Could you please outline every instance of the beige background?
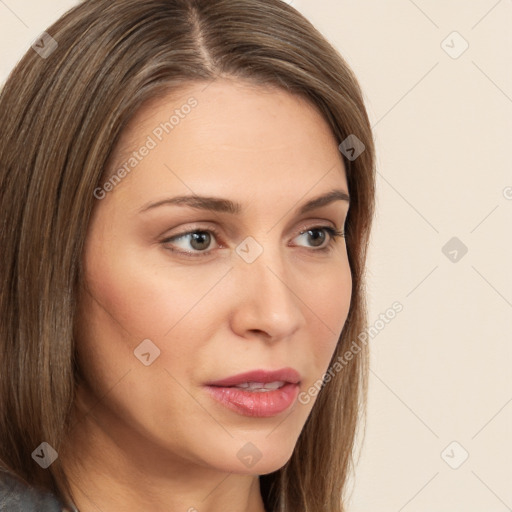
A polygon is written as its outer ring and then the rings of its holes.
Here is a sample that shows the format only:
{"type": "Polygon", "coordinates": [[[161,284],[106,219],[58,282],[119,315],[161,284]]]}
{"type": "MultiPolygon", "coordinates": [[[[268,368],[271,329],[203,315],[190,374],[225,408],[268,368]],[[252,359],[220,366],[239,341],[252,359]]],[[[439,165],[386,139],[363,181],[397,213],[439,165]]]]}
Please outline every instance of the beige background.
{"type": "MultiPolygon", "coordinates": [[[[355,479],[349,512],[500,512],[512,509],[512,381],[511,377],[512,349],[512,152],[512,0],[433,1],[419,0],[294,0],[288,2],[300,9],[343,54],[361,81],[376,139],[378,155],[378,203],[368,271],[370,324],[398,300],[404,309],[371,340],[372,363],[367,431],[355,479]],[[453,236],[469,250],[462,258],[460,249],[441,250],[453,236]],[[466,40],[470,47],[459,56],[466,40]]],[[[69,0],[0,0],[1,81],[41,31],[76,2],[69,0]]]]}

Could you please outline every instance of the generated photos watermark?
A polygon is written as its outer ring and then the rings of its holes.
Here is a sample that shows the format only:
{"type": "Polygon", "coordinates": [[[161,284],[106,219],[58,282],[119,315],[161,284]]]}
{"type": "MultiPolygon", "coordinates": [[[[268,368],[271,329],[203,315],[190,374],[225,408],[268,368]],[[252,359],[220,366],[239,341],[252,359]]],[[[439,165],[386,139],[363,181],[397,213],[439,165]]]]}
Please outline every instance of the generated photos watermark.
{"type": "Polygon", "coordinates": [[[175,109],[173,113],[168,120],[161,123],[152,130],[151,134],[147,136],[146,140],[143,145],[130,156],[113,174],[101,187],[97,187],[94,191],[95,198],[100,200],[105,198],[108,192],[112,191],[130,172],[138,166],[143,159],[149,155],[152,150],[156,148],[163,139],[190,114],[193,108],[197,107],[198,103],[197,98],[191,97],[179,109],[175,109]]]}
{"type": "Polygon", "coordinates": [[[380,314],[378,319],[367,329],[357,336],[358,341],[353,340],[349,349],[344,354],[339,356],[323,376],[310,386],[307,391],[301,392],[298,397],[299,402],[304,405],[308,404],[314,396],[316,396],[325,384],[329,382],[335,375],[345,368],[354,357],[362,350],[361,345],[367,345],[369,337],[371,340],[378,335],[396,316],[400,312],[403,310],[403,306],[399,301],[395,301],[385,312],[380,314]]]}

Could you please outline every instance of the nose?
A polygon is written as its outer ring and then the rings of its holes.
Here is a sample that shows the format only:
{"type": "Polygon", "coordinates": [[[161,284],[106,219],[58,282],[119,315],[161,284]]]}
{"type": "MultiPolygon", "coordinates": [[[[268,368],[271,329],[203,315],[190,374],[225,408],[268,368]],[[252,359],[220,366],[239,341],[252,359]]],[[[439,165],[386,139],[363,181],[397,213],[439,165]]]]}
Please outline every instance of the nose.
{"type": "Polygon", "coordinates": [[[235,300],[231,317],[232,328],[239,336],[247,337],[256,333],[261,335],[272,341],[290,337],[306,323],[303,313],[305,306],[302,298],[298,296],[294,282],[293,270],[278,249],[271,251],[266,247],[262,254],[252,263],[248,263],[241,258],[236,261],[232,273],[232,277],[235,281],[236,293],[234,294],[235,300]]]}

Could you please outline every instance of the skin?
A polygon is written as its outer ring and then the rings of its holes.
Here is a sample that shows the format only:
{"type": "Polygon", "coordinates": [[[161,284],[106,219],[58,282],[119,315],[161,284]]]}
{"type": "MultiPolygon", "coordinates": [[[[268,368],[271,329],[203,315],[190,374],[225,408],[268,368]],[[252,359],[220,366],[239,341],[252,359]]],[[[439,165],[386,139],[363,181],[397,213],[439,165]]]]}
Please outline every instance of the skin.
{"type": "Polygon", "coordinates": [[[349,203],[339,199],[300,216],[295,211],[309,200],[337,188],[348,193],[345,170],[337,142],[321,114],[305,100],[282,91],[224,78],[210,84],[196,83],[144,105],[125,130],[116,151],[112,169],[126,161],[126,154],[139,149],[156,127],[193,96],[199,103],[116,187],[97,202],[89,227],[83,257],[85,281],[80,298],[76,334],[79,363],[85,381],[77,387],[73,427],[59,456],[69,476],[79,511],[217,511],[264,512],[257,476],[278,470],[288,461],[316,398],[304,405],[296,401],[291,408],[273,418],[244,417],[213,400],[205,391],[204,383],[255,369],[295,368],[301,375],[300,391],[307,391],[326,371],[349,311],[352,282],[344,237],[332,240],[322,226],[343,230],[349,203]],[[242,213],[213,212],[175,204],[138,212],[148,203],[191,193],[228,199],[241,203],[242,213]],[[247,263],[235,250],[250,235],[264,250],[252,263],[247,263]],[[147,367],[133,353],[144,339],[150,339],[161,352],[147,367]],[[249,469],[236,455],[249,442],[257,448],[262,458],[249,469]],[[217,228],[218,234],[195,245],[191,236],[164,242],[175,235],[217,228]],[[196,257],[169,250],[209,253],[196,257]],[[328,253],[318,250],[327,244],[332,248],[328,253]],[[321,226],[310,235],[307,230],[321,226]]]}

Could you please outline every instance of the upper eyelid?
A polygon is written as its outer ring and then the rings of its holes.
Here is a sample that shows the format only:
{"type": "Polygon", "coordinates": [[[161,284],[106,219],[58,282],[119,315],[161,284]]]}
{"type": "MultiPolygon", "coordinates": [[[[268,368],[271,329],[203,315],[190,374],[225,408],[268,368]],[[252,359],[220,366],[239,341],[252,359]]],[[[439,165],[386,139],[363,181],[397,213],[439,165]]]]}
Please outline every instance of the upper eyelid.
{"type": "MultiPolygon", "coordinates": [[[[324,228],[331,227],[337,230],[343,231],[345,226],[345,222],[341,222],[341,227],[338,227],[338,223],[333,221],[329,221],[325,220],[318,220],[311,223],[304,221],[301,222],[298,229],[297,234],[298,235],[307,230],[317,228],[324,228]],[[328,226],[324,223],[331,222],[333,226],[328,226]]],[[[211,232],[217,235],[221,235],[220,230],[213,226],[201,226],[201,220],[194,227],[194,225],[189,228],[184,229],[177,233],[169,235],[163,237],[165,240],[173,238],[177,238],[196,232],[202,231],[207,232],[211,232]]]]}
{"type": "MultiPolygon", "coordinates": [[[[321,214],[314,220],[312,221],[313,215],[309,218],[297,220],[293,225],[298,226],[302,229],[311,229],[311,227],[323,226],[326,223],[332,223],[336,229],[342,229],[345,225],[348,216],[348,212],[338,216],[326,215],[323,219],[321,214]]],[[[203,230],[205,231],[209,230],[216,231],[217,229],[218,221],[206,220],[193,220],[189,222],[184,222],[183,225],[191,225],[191,227],[180,231],[181,232],[170,236],[176,236],[180,234],[186,234],[190,232],[203,230]]],[[[239,234],[243,230],[233,227],[230,222],[226,226],[221,228],[223,232],[225,232],[232,236],[239,234]]],[[[287,231],[291,230],[289,224],[286,230],[287,231]]]]}

